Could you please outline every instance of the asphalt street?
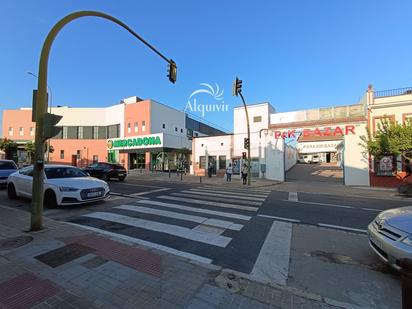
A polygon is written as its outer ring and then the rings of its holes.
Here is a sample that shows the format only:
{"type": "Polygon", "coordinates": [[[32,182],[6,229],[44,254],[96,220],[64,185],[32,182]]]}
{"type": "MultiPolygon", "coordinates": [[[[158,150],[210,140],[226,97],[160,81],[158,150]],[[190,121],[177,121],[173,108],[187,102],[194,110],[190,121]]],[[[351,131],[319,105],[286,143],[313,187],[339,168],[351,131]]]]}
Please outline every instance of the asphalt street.
{"type": "MultiPolygon", "coordinates": [[[[345,254],[340,264],[349,263],[352,268],[355,258],[360,269],[356,270],[350,269],[354,274],[365,272],[364,278],[378,276],[386,284],[399,285],[369,249],[365,232],[368,225],[381,210],[412,205],[412,201],[406,200],[365,198],[314,193],[277,191],[266,188],[256,188],[208,185],[196,183],[163,182],[131,177],[124,182],[110,181],[111,196],[107,200],[91,204],[45,209],[45,215],[51,218],[78,225],[96,232],[124,239],[142,245],[163,250],[198,262],[209,263],[249,275],[260,281],[291,285],[321,291],[327,288],[328,279],[314,285],[306,279],[315,273],[302,271],[303,265],[312,265],[318,269],[316,273],[328,276],[339,276],[339,271],[334,268],[328,270],[329,262],[337,263],[333,259],[325,264],[325,257],[345,254]],[[336,243],[346,243],[349,251],[339,247],[336,243]],[[352,252],[362,252],[361,257],[352,252]],[[313,239],[308,243],[309,235],[313,239]],[[384,274],[375,274],[383,270],[384,274]]],[[[0,193],[0,204],[29,210],[30,200],[8,200],[4,189],[0,193]]],[[[347,296],[339,294],[336,289],[330,289],[331,297],[349,301],[347,296]]],[[[343,277],[342,288],[346,282],[343,277]]],[[[358,288],[352,281],[353,288],[358,288]]],[[[396,287],[394,295],[399,291],[396,287]]]]}

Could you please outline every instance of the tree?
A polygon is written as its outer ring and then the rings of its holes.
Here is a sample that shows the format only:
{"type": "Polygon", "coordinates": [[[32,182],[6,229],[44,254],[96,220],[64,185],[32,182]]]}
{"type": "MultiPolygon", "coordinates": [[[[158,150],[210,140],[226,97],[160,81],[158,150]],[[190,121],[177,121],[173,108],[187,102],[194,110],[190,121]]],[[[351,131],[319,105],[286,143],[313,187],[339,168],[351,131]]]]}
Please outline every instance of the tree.
{"type": "Polygon", "coordinates": [[[32,164],[34,159],[35,147],[34,143],[31,141],[30,141],[26,143],[24,147],[25,151],[26,151],[29,158],[30,163],[32,164]]]}
{"type": "Polygon", "coordinates": [[[1,138],[0,141],[0,150],[4,151],[5,153],[5,158],[9,160],[13,159],[13,155],[17,150],[17,143],[12,140],[5,138],[1,138]]]}
{"type": "Polygon", "coordinates": [[[361,136],[362,144],[366,151],[372,155],[378,160],[385,156],[392,155],[396,157],[401,156],[401,158],[412,161],[412,121],[409,119],[406,123],[402,124],[396,123],[392,123],[387,121],[378,126],[378,130],[373,136],[368,128],[366,136],[361,136]]]}

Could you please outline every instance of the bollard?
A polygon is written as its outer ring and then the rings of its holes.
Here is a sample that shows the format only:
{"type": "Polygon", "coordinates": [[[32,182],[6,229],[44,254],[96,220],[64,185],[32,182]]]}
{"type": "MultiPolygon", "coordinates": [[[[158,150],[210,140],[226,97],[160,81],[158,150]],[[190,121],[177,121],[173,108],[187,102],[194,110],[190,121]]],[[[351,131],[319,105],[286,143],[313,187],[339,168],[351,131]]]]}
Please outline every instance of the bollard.
{"type": "Polygon", "coordinates": [[[180,179],[182,182],[183,176],[183,172],[181,172],[180,175],[180,179]]]}
{"type": "Polygon", "coordinates": [[[142,167],[140,167],[140,174],[142,174],[142,167]]]}
{"type": "Polygon", "coordinates": [[[202,176],[198,176],[200,177],[200,183],[202,183],[202,176]]]}
{"type": "Polygon", "coordinates": [[[169,178],[171,178],[171,173],[169,168],[168,175],[169,173],[169,178]]]}
{"type": "Polygon", "coordinates": [[[402,283],[402,308],[404,309],[408,309],[412,308],[412,260],[410,259],[405,258],[400,260],[401,273],[402,283]]]}

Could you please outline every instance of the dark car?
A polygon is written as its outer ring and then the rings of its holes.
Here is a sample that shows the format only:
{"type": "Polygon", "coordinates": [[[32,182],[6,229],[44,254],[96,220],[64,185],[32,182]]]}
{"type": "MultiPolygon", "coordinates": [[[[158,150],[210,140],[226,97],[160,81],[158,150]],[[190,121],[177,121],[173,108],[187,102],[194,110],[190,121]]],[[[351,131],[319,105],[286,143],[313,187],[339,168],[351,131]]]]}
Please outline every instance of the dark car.
{"type": "Polygon", "coordinates": [[[123,181],[126,177],[127,172],[126,170],[122,165],[114,163],[98,162],[100,163],[95,163],[85,168],[84,167],[84,171],[88,173],[93,177],[100,178],[106,181],[111,179],[112,178],[116,178],[120,181],[123,181]]]}
{"type": "Polygon", "coordinates": [[[0,160],[0,186],[5,186],[7,182],[7,180],[10,174],[15,173],[18,168],[14,161],[10,160],[0,160]]]}

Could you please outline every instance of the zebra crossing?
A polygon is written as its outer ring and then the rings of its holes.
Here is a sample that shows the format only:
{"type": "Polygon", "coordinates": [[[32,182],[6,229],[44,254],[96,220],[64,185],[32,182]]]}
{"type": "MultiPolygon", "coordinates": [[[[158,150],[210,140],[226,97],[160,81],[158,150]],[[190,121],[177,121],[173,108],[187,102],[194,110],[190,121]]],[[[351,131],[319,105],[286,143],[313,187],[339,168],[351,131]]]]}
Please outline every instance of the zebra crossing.
{"type": "MultiPolygon", "coordinates": [[[[269,190],[244,188],[220,188],[213,186],[199,186],[192,188],[187,188],[180,190],[169,190],[168,194],[160,191],[158,196],[147,199],[142,199],[115,206],[110,209],[88,213],[70,220],[69,222],[100,233],[118,237],[132,242],[161,250],[204,263],[211,263],[221,266],[231,266],[233,256],[238,254],[239,248],[243,246],[242,239],[249,239],[251,231],[257,235],[256,243],[252,247],[260,248],[270,228],[269,220],[256,216],[260,206],[264,203],[270,192],[269,190]],[[253,228],[254,223],[257,227],[253,228]]],[[[250,271],[259,252],[253,252],[244,264],[248,266],[246,270],[250,271]]],[[[246,269],[239,266],[236,270],[243,271],[246,269]]]]}

